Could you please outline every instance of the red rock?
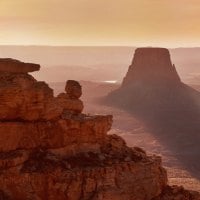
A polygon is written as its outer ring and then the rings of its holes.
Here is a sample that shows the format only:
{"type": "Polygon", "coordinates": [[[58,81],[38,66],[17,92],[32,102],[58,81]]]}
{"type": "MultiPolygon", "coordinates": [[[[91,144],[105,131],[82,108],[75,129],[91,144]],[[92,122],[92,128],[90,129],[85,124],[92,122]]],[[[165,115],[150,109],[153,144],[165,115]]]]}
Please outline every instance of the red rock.
{"type": "MultiPolygon", "coordinates": [[[[116,135],[106,135],[112,124],[112,116],[88,116],[80,113],[83,108],[82,102],[79,98],[82,92],[79,84],[74,81],[67,82],[66,93],[60,94],[56,99],[53,95],[52,89],[44,82],[38,82],[31,76],[21,71],[20,73],[4,73],[0,74],[0,199],[27,200],[52,200],[56,199],[61,200],[67,199],[72,200],[129,200],[152,200],[154,197],[159,199],[166,196],[167,178],[166,172],[161,163],[161,158],[156,156],[147,156],[145,152],[139,148],[132,148],[128,147],[123,139],[116,135]]],[[[177,196],[174,192],[172,195],[177,196]]],[[[198,200],[195,196],[194,200],[198,200]]]]}
{"type": "Polygon", "coordinates": [[[57,101],[62,108],[63,108],[63,112],[77,113],[81,113],[83,111],[84,105],[83,107],[83,103],[79,98],[81,97],[82,93],[82,88],[80,84],[76,81],[72,80],[68,80],[66,84],[66,85],[65,89],[66,93],[62,93],[57,96],[57,101]]]}
{"type": "Polygon", "coordinates": [[[74,98],[70,98],[68,94],[64,93],[62,93],[57,96],[57,100],[59,104],[60,105],[61,105],[65,112],[66,111],[74,113],[81,113],[83,111],[84,105],[83,107],[83,103],[80,99],[74,98]]]}
{"type": "Polygon", "coordinates": [[[112,122],[112,116],[94,116],[88,117],[84,115],[80,116],[74,115],[73,117],[71,114],[63,116],[63,119],[61,119],[54,121],[26,122],[22,121],[0,122],[0,152],[6,152],[13,151],[17,149],[29,149],[29,150],[37,148],[52,149],[58,149],[66,147],[65,150],[67,154],[67,151],[75,152],[85,146],[86,148],[93,144],[97,144],[102,141],[103,141],[106,136],[106,133],[110,130],[112,122]]]}
{"type": "Polygon", "coordinates": [[[56,100],[53,96],[53,89],[49,88],[47,84],[43,82],[38,82],[31,76],[27,74],[1,74],[0,77],[1,82],[0,85],[0,120],[23,120],[28,121],[45,120],[49,120],[57,118],[61,115],[63,109],[57,104],[56,100]]]}
{"type": "Polygon", "coordinates": [[[31,63],[26,63],[16,60],[9,58],[0,58],[0,72],[18,73],[26,73],[30,72],[39,71],[40,67],[40,65],[31,63]]]}
{"type": "Polygon", "coordinates": [[[122,87],[126,87],[131,85],[134,84],[160,84],[158,85],[165,84],[175,84],[180,83],[180,79],[177,73],[174,65],[172,64],[169,51],[167,49],[163,48],[140,48],[136,49],[132,63],[123,81],[122,87]]]}
{"type": "Polygon", "coordinates": [[[166,172],[160,165],[160,161],[155,158],[145,158],[142,160],[135,162],[126,162],[121,160],[119,163],[115,163],[116,155],[109,154],[107,159],[104,163],[98,158],[98,154],[76,154],[76,156],[70,157],[63,159],[43,151],[36,151],[31,153],[28,159],[24,164],[5,170],[1,175],[0,184],[1,190],[3,190],[5,195],[19,199],[24,200],[28,198],[33,199],[58,199],[63,200],[67,198],[73,200],[82,199],[80,200],[93,199],[104,200],[117,199],[121,200],[128,199],[141,199],[150,200],[161,193],[163,188],[166,184],[166,172]]]}
{"type": "Polygon", "coordinates": [[[69,97],[69,98],[73,98],[77,99],[81,97],[82,93],[82,88],[80,84],[79,83],[79,82],[72,80],[68,80],[66,84],[65,90],[67,94],[69,97]]]}
{"type": "Polygon", "coordinates": [[[185,190],[183,187],[175,186],[168,186],[164,188],[162,193],[157,197],[152,200],[200,200],[200,194],[194,191],[185,190]]]}

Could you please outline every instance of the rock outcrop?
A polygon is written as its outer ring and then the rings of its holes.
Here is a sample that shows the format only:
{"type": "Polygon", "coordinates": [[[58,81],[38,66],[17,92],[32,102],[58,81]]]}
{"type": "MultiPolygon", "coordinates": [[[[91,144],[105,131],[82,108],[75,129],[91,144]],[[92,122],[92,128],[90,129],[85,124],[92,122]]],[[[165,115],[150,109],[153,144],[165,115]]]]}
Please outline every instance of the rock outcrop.
{"type": "Polygon", "coordinates": [[[126,108],[130,110],[148,111],[152,110],[153,112],[157,111],[184,110],[195,110],[200,108],[200,94],[193,89],[182,83],[178,75],[174,65],[172,64],[169,51],[163,48],[138,48],[135,52],[133,60],[124,79],[120,88],[115,91],[111,92],[106,99],[107,102],[126,108]]]}
{"type": "Polygon", "coordinates": [[[65,90],[69,97],[69,98],[76,99],[80,98],[82,94],[82,88],[80,84],[79,83],[79,82],[72,80],[68,80],[66,84],[65,90]]]}
{"type": "Polygon", "coordinates": [[[200,199],[199,193],[198,193],[194,191],[189,191],[184,189],[183,187],[179,186],[167,186],[159,196],[153,199],[154,200],[189,200],[187,199],[192,200],[200,199]]]}
{"type": "Polygon", "coordinates": [[[40,65],[31,63],[25,63],[14,59],[8,58],[0,58],[0,72],[4,72],[19,73],[26,73],[30,72],[39,71],[40,67],[40,65]]]}
{"type": "Polygon", "coordinates": [[[62,93],[57,96],[57,100],[64,110],[64,111],[74,113],[80,113],[82,112],[84,107],[83,108],[83,103],[79,98],[81,97],[82,93],[82,89],[80,84],[76,81],[72,80],[68,80],[66,84],[66,85],[65,89],[66,93],[62,93]]]}
{"type": "Polygon", "coordinates": [[[13,120],[31,121],[44,120],[50,120],[59,117],[62,112],[62,108],[57,104],[55,99],[53,95],[53,90],[44,82],[38,82],[31,76],[26,73],[13,73],[9,72],[7,73],[1,72],[0,77],[0,120],[12,121],[13,120]]]}
{"type": "Polygon", "coordinates": [[[160,84],[158,85],[165,84],[177,84],[181,82],[174,65],[172,63],[170,58],[170,54],[168,50],[164,48],[140,48],[136,49],[134,57],[131,65],[123,81],[122,86],[123,87],[128,87],[133,84],[160,84]]]}
{"type": "MultiPolygon", "coordinates": [[[[0,114],[0,199],[7,200],[52,200],[56,199],[61,200],[128,200],[150,200],[155,198],[160,199],[170,193],[167,189],[167,178],[165,169],[162,167],[160,157],[154,156],[147,156],[145,152],[139,148],[131,148],[127,147],[123,139],[116,135],[106,135],[112,124],[112,116],[89,116],[81,113],[81,108],[75,109],[76,103],[72,108],[64,103],[61,103],[60,96],[54,98],[53,91],[43,82],[38,82],[30,75],[25,72],[16,73],[10,71],[1,74],[0,83],[0,106],[1,104],[0,114]]],[[[79,100],[81,93],[81,86],[76,81],[69,81],[66,85],[66,94],[62,96],[62,101],[75,100],[79,100]]],[[[187,200],[192,199],[197,200],[199,197],[189,193],[187,200]]],[[[183,189],[181,193],[187,192],[183,189]]]]}

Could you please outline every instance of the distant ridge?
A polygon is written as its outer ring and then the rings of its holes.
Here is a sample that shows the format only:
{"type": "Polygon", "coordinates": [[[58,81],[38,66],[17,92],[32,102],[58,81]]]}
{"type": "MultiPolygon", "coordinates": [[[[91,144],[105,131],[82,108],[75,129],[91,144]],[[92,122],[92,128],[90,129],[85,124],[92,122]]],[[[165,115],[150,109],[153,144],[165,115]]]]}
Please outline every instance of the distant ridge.
{"type": "MultiPolygon", "coordinates": [[[[67,46],[36,46],[32,45],[28,46],[7,46],[3,45],[5,46],[0,46],[0,58],[15,58],[24,62],[35,63],[40,63],[42,67],[39,73],[34,74],[35,78],[49,82],[65,81],[66,79],[70,79],[94,81],[97,77],[98,81],[115,80],[122,81],[122,76],[126,73],[127,69],[136,47],[129,47],[121,46],[123,47],[113,46],[100,46],[102,47],[94,46],[81,47],[75,46],[71,47],[67,46]],[[77,73],[77,69],[84,67],[84,68],[81,72],[77,73]],[[55,77],[61,77],[65,74],[65,78],[60,79],[55,77]],[[58,70],[59,66],[67,68],[65,69],[63,68],[58,70]],[[54,76],[56,72],[57,76],[54,76]],[[92,70],[87,70],[89,68],[92,70]],[[95,75],[98,74],[98,77],[95,75]]],[[[178,48],[174,49],[170,49],[170,53],[173,61],[176,65],[176,68],[180,76],[184,82],[192,84],[196,84],[200,83],[200,77],[199,79],[200,69],[200,61],[199,57],[200,53],[200,48],[178,48]]]]}

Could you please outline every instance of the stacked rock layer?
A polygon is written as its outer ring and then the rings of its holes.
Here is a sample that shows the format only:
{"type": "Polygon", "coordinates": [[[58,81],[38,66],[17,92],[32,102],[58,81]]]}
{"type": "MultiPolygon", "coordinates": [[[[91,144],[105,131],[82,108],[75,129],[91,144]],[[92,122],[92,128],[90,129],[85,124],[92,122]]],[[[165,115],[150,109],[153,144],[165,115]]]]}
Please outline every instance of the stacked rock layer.
{"type": "MultiPolygon", "coordinates": [[[[80,99],[82,92],[79,83],[71,80],[66,83],[66,92],[54,97],[53,92],[46,83],[37,81],[28,73],[38,69],[38,65],[23,63],[7,59],[5,64],[4,59],[0,65],[1,70],[0,79],[0,199],[7,200],[52,200],[56,199],[61,200],[138,200],[147,200],[164,198],[173,188],[167,186],[167,179],[166,172],[161,165],[161,159],[156,156],[147,156],[145,152],[139,148],[128,148],[122,138],[115,135],[106,135],[112,124],[112,116],[89,116],[82,114],[83,104],[80,99]],[[32,66],[36,66],[35,70],[32,66]]],[[[188,191],[189,197],[184,199],[198,199],[198,194],[193,194],[188,191]]]]}

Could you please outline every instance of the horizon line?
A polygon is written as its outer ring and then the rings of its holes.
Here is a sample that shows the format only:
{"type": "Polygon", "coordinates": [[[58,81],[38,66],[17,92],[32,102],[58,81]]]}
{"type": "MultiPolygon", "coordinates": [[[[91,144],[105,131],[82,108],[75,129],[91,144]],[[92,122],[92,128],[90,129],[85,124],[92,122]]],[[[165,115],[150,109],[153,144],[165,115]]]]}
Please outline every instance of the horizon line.
{"type": "Polygon", "coordinates": [[[65,47],[85,47],[90,48],[94,47],[92,48],[98,47],[98,48],[102,47],[103,49],[103,47],[107,48],[105,47],[122,48],[140,48],[144,47],[145,49],[145,47],[154,48],[163,48],[172,49],[189,48],[200,48],[200,46],[183,46],[173,47],[157,46],[156,45],[154,46],[150,45],[144,46],[137,45],[139,46],[120,45],[50,45],[36,44],[38,45],[32,44],[24,44],[26,45],[20,44],[0,44],[0,47],[60,47],[58,48],[65,47]]]}

